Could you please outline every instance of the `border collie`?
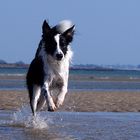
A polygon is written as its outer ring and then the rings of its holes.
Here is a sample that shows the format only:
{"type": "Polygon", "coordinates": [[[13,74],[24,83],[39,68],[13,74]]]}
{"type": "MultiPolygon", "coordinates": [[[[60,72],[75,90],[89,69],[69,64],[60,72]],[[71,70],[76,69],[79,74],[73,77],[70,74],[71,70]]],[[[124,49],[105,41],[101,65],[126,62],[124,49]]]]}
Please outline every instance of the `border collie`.
{"type": "Polygon", "coordinates": [[[28,71],[26,79],[28,91],[29,92],[30,104],[33,115],[35,115],[37,110],[38,111],[43,108],[43,107],[47,102],[48,110],[49,111],[55,111],[59,106],[63,104],[64,99],[67,92],[68,83],[69,71],[69,64],[71,60],[72,56],[72,52],[70,48],[70,43],[72,42],[75,28],[75,26],[71,21],[67,20],[62,21],[57,25],[53,27],[50,27],[46,20],[43,22],[42,29],[42,38],[39,44],[39,46],[35,55],[35,57],[31,63],[28,71]],[[58,94],[55,103],[52,97],[52,93],[58,94]]]}

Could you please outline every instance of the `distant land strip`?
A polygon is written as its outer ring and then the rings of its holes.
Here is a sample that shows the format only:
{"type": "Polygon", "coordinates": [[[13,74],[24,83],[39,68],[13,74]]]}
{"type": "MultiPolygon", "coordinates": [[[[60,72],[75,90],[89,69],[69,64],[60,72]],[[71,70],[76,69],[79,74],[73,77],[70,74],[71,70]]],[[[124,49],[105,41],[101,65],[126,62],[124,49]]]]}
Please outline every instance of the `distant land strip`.
{"type": "MultiPolygon", "coordinates": [[[[132,64],[124,65],[118,64],[110,65],[90,64],[77,64],[79,65],[75,64],[77,65],[72,65],[69,67],[73,70],[89,70],[106,71],[121,70],[138,70],[139,72],[140,68],[140,65],[130,65],[132,64]]],[[[0,59],[0,68],[28,68],[29,66],[30,65],[23,62],[24,61],[20,61],[13,63],[9,63],[5,61],[0,59]]]]}

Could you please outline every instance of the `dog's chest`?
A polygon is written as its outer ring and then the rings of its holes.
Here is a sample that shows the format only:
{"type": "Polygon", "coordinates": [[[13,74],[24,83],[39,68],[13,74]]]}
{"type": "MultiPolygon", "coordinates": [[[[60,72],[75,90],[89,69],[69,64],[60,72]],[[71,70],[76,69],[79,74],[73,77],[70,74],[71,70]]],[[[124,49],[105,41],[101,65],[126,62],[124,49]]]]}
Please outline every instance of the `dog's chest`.
{"type": "Polygon", "coordinates": [[[60,77],[54,77],[51,82],[49,86],[50,90],[57,89],[61,89],[63,87],[64,83],[63,79],[60,77]]]}
{"type": "Polygon", "coordinates": [[[67,64],[63,63],[61,64],[53,63],[49,64],[51,63],[46,63],[45,68],[44,66],[44,71],[45,77],[44,77],[45,79],[44,80],[49,82],[49,87],[52,88],[60,88],[64,85],[64,81],[66,84],[68,79],[69,68],[67,64]]]}
{"type": "Polygon", "coordinates": [[[69,69],[69,59],[65,59],[60,62],[56,61],[51,57],[53,56],[48,55],[47,56],[44,50],[45,49],[42,49],[40,54],[41,54],[42,59],[43,63],[44,77],[44,83],[48,83],[50,89],[55,88],[60,88],[65,84],[63,83],[67,83],[68,79],[69,69]]]}

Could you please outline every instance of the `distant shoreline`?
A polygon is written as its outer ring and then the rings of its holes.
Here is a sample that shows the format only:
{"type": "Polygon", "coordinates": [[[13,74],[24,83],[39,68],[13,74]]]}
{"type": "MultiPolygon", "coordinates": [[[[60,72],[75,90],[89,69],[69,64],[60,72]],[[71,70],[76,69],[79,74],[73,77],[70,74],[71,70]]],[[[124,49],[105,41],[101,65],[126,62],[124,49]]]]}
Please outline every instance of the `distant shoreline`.
{"type": "Polygon", "coordinates": [[[12,64],[0,64],[0,68],[28,68],[30,66],[27,64],[16,64],[12,63],[14,64],[10,63],[12,64]]]}
{"type": "MultiPolygon", "coordinates": [[[[70,66],[70,69],[73,70],[88,70],[103,71],[112,71],[121,70],[119,71],[124,70],[129,70],[140,71],[140,66],[138,65],[139,66],[125,65],[96,65],[92,64],[88,65],[89,64],[85,65],[82,64],[78,65],[74,65],[70,66]]],[[[29,68],[29,64],[27,64],[21,61],[14,63],[8,63],[4,61],[0,60],[0,68],[29,68]]]]}

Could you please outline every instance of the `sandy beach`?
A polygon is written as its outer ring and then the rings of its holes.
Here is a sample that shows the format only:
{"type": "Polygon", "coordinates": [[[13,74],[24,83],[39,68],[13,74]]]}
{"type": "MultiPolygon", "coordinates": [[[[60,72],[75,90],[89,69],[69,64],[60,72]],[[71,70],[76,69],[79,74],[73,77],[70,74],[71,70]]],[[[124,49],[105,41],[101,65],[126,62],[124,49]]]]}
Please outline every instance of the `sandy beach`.
{"type": "MultiPolygon", "coordinates": [[[[99,91],[85,92],[79,91],[81,92],[69,92],[66,97],[64,103],[64,105],[60,107],[57,111],[61,111],[80,112],[139,112],[140,110],[140,92],[133,91],[126,92],[128,91],[112,91],[108,92],[104,91],[99,91]]],[[[16,110],[20,108],[22,106],[26,104],[29,104],[28,94],[26,90],[24,91],[0,91],[0,110],[16,110]]]]}
{"type": "Polygon", "coordinates": [[[123,73],[117,73],[119,76],[115,77],[106,75],[98,76],[97,77],[90,74],[88,75],[80,75],[76,74],[74,75],[70,75],[69,87],[69,91],[66,96],[63,106],[62,106],[53,113],[47,111],[47,106],[41,111],[37,113],[37,117],[33,120],[29,102],[28,93],[26,89],[25,80],[25,74],[16,74],[0,75],[0,88],[1,86],[0,93],[0,139],[17,140],[19,139],[19,137],[23,140],[27,139],[30,140],[52,140],[56,139],[67,140],[94,140],[92,139],[100,140],[104,139],[105,140],[111,139],[112,140],[122,140],[126,139],[133,140],[139,140],[140,136],[140,94],[140,83],[138,73],[137,76],[138,78],[133,77],[133,75],[125,76],[120,76],[123,73]]]}

